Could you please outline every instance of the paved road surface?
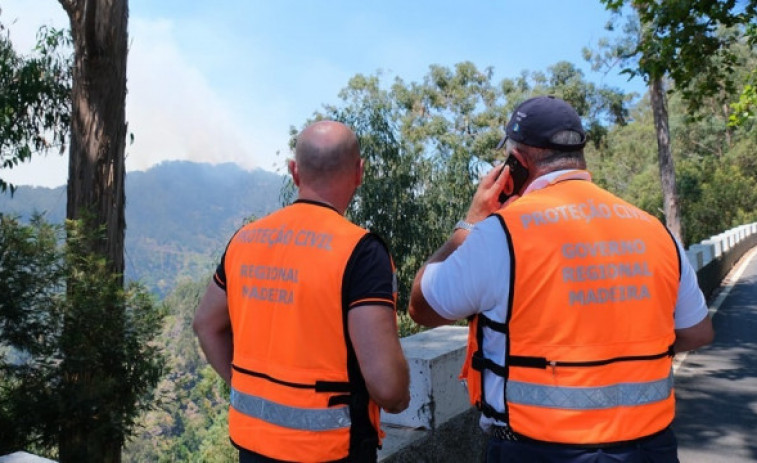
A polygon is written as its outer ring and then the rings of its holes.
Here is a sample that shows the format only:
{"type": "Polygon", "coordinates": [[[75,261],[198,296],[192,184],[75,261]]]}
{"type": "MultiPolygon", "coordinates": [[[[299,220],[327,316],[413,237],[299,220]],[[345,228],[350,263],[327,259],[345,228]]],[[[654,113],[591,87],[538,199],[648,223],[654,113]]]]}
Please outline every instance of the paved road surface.
{"type": "Polygon", "coordinates": [[[717,311],[712,318],[716,334],[714,342],[706,348],[688,354],[676,371],[677,417],[673,425],[679,442],[679,458],[682,463],[718,463],[757,462],[757,247],[739,262],[729,276],[730,284],[720,293],[721,305],[717,300],[709,306],[717,311]]]}

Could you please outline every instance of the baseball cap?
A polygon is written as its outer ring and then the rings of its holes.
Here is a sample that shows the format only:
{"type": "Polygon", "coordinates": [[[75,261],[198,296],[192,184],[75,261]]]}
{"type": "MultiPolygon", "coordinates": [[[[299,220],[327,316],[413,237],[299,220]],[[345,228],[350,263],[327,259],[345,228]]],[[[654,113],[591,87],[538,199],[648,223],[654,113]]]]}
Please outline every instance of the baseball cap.
{"type": "Polygon", "coordinates": [[[496,147],[501,150],[508,138],[523,144],[536,147],[555,149],[561,151],[570,151],[583,148],[586,143],[586,135],[579,116],[573,107],[563,100],[552,96],[539,96],[524,101],[516,108],[505,129],[506,135],[496,147]],[[581,142],[577,144],[564,144],[554,143],[549,139],[558,132],[565,130],[575,131],[581,134],[581,142]]]}

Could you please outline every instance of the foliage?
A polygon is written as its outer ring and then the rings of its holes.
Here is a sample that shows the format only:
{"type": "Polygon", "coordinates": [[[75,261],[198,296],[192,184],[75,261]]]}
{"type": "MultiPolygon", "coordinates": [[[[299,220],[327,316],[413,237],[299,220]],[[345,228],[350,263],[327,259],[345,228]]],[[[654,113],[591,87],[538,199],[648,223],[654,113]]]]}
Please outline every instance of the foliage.
{"type": "Polygon", "coordinates": [[[63,274],[57,242],[61,238],[60,227],[45,223],[39,216],[34,216],[29,225],[21,225],[16,218],[0,214],[0,294],[4,295],[0,301],[0,329],[3,344],[18,351],[24,351],[31,355],[50,352],[49,340],[44,335],[50,331],[56,332],[54,316],[50,317],[50,311],[54,315],[57,309],[50,309],[59,303],[60,281],[63,274]]]}
{"type": "Polygon", "coordinates": [[[653,120],[647,97],[640,101],[630,112],[630,124],[609,127],[607,137],[602,149],[598,150],[587,147],[586,152],[587,164],[595,182],[613,193],[662,219],[662,197],[659,185],[656,158],[656,143],[653,120]]]}
{"type": "Polygon", "coordinates": [[[107,273],[104,258],[85,253],[82,243],[94,232],[75,221],[67,223],[67,244],[61,246],[62,229],[34,219],[30,225],[22,225],[15,219],[2,217],[0,232],[0,271],[9,296],[0,303],[0,345],[4,349],[0,368],[7,373],[0,381],[0,420],[11,426],[2,426],[0,449],[31,448],[54,457],[59,437],[70,429],[85,430],[90,440],[87,445],[96,445],[108,436],[127,434],[133,431],[135,416],[148,405],[152,390],[163,372],[163,358],[154,343],[164,314],[163,310],[141,286],[132,283],[125,289],[120,286],[118,277],[107,273]]]}
{"type": "MultiPolygon", "coordinates": [[[[525,73],[516,79],[505,79],[498,85],[492,83],[492,69],[479,70],[471,62],[461,62],[451,69],[433,64],[421,82],[406,82],[396,77],[388,89],[382,83],[380,73],[372,76],[355,75],[340,94],[341,105],[328,105],[313,118],[339,120],[351,126],[357,133],[366,165],[364,181],[348,211],[350,219],[372,230],[387,240],[397,265],[399,285],[399,308],[405,310],[414,273],[424,261],[448,236],[455,222],[464,216],[481,172],[485,171],[501,155],[493,149],[502,136],[504,123],[516,104],[534,94],[554,94],[571,102],[594,130],[595,144],[600,145],[605,133],[600,130],[606,121],[624,124],[628,100],[620,91],[588,83],[579,69],[567,62],[559,62],[545,73],[525,73]]],[[[407,334],[419,328],[412,325],[407,334]]]]}
{"type": "Polygon", "coordinates": [[[60,341],[62,356],[60,394],[68,399],[62,404],[61,425],[65,433],[67,429],[84,430],[91,441],[106,442],[129,434],[140,411],[148,406],[152,390],[163,374],[163,358],[153,340],[157,338],[165,308],[154,304],[151,297],[142,286],[132,283],[123,289],[120,276],[110,273],[106,258],[89,252],[90,243],[105,232],[101,229],[92,229],[86,220],[67,222],[66,261],[68,273],[63,332],[60,341]]]}
{"type": "Polygon", "coordinates": [[[136,462],[177,461],[229,462],[236,461],[236,449],[229,443],[227,427],[228,401],[229,389],[205,361],[191,327],[192,318],[207,283],[203,282],[182,282],[164,301],[171,314],[166,319],[161,337],[160,348],[167,356],[167,372],[157,388],[155,406],[140,417],[139,424],[141,431],[125,445],[124,460],[136,462]]]}
{"type": "Polygon", "coordinates": [[[714,158],[706,158],[699,160],[690,160],[681,166],[681,188],[685,198],[692,203],[685,208],[685,218],[691,226],[687,229],[689,242],[697,242],[744,223],[751,223],[757,220],[757,211],[754,206],[757,202],[757,179],[753,176],[748,176],[734,164],[714,158]]]}
{"type": "Polygon", "coordinates": [[[623,71],[632,77],[638,75],[648,81],[668,75],[674,82],[692,111],[696,110],[703,98],[723,92],[732,93],[736,87],[732,77],[738,64],[738,55],[731,46],[740,40],[746,26],[752,22],[757,14],[757,1],[738,2],[734,0],[717,1],[699,0],[652,2],[639,0],[601,0],[610,11],[620,13],[626,5],[631,5],[635,15],[625,27],[626,36],[607,49],[617,58],[627,64],[637,60],[623,71]]]}
{"type": "MultiPolygon", "coordinates": [[[[34,53],[28,56],[19,55],[14,49],[7,29],[0,23],[0,110],[2,118],[0,122],[0,170],[11,168],[30,159],[33,154],[39,152],[45,153],[56,148],[61,155],[64,151],[70,123],[71,65],[71,56],[69,52],[70,36],[67,32],[44,27],[40,29],[34,53]]],[[[0,178],[0,194],[10,189],[12,195],[16,187],[0,178]]]]}
{"type": "MultiPolygon", "coordinates": [[[[596,69],[611,63],[620,62],[626,66],[623,71],[632,77],[641,76],[649,85],[657,135],[659,170],[662,190],[666,224],[675,237],[684,240],[685,227],[683,223],[671,144],[665,87],[667,78],[671,79],[689,107],[689,118],[703,114],[697,110],[704,100],[730,93],[734,90],[734,69],[739,64],[738,55],[732,45],[738,42],[743,25],[751,21],[755,13],[755,2],[751,0],[740,10],[735,9],[736,0],[717,2],[707,0],[650,2],[639,0],[602,0],[608,9],[618,14],[628,7],[634,12],[624,26],[623,35],[612,44],[604,40],[598,53],[584,52],[596,69]]],[[[612,21],[607,27],[611,30],[615,27],[612,21]]]]}
{"type": "Polygon", "coordinates": [[[729,118],[729,124],[732,126],[739,126],[744,125],[747,121],[755,118],[755,109],[757,106],[757,87],[754,82],[755,82],[757,76],[753,76],[750,80],[750,82],[745,84],[739,97],[739,99],[731,104],[732,113],[729,118]]]}
{"type": "Polygon", "coordinates": [[[37,216],[27,225],[23,225],[14,217],[0,214],[0,292],[3,296],[0,300],[0,455],[24,448],[41,448],[47,446],[56,429],[48,424],[57,401],[52,387],[56,374],[57,344],[62,321],[60,290],[64,273],[61,251],[56,247],[62,233],[61,227],[47,224],[37,216]]]}

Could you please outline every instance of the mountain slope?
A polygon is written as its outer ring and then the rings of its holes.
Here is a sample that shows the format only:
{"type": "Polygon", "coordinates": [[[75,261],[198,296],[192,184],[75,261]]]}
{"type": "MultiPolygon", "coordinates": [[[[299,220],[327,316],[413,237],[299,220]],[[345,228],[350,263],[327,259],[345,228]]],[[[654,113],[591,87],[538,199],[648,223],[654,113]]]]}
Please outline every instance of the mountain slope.
{"type": "MultiPolygon", "coordinates": [[[[280,206],[279,196],[284,179],[282,175],[260,170],[246,171],[233,164],[214,165],[181,161],[161,163],[147,171],[127,173],[126,182],[126,278],[140,280],[161,297],[171,290],[179,280],[206,277],[215,267],[231,234],[249,218],[263,216],[280,206]]],[[[61,223],[65,217],[66,197],[65,186],[54,189],[20,186],[12,199],[9,195],[0,196],[0,213],[13,213],[27,219],[33,212],[42,212],[49,222],[61,223]]]]}

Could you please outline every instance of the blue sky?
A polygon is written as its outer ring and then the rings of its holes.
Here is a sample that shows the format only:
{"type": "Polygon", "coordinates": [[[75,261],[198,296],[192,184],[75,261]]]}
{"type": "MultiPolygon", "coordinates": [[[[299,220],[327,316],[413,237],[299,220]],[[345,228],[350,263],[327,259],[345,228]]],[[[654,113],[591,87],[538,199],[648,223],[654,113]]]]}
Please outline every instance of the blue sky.
{"type": "MultiPolygon", "coordinates": [[[[371,74],[381,70],[387,83],[397,75],[407,82],[421,80],[431,64],[450,66],[462,61],[472,61],[478,68],[493,67],[495,80],[517,76],[522,70],[541,71],[563,59],[579,65],[593,82],[641,92],[643,83],[612,74],[592,73],[582,58],[582,47],[592,47],[607,34],[603,27],[610,17],[598,0],[319,0],[225,0],[214,2],[191,0],[130,0],[130,50],[128,69],[127,121],[136,141],[127,148],[126,170],[142,170],[167,159],[182,159],[203,162],[235,162],[248,169],[280,170],[290,153],[287,146],[289,126],[299,126],[324,104],[338,102],[337,94],[356,73],[371,74]]],[[[57,0],[0,0],[0,21],[9,26],[12,40],[21,52],[31,51],[36,31],[42,23],[68,28],[67,19],[57,0]]],[[[67,157],[50,154],[1,174],[15,184],[58,186],[66,183],[67,157]]]]}

